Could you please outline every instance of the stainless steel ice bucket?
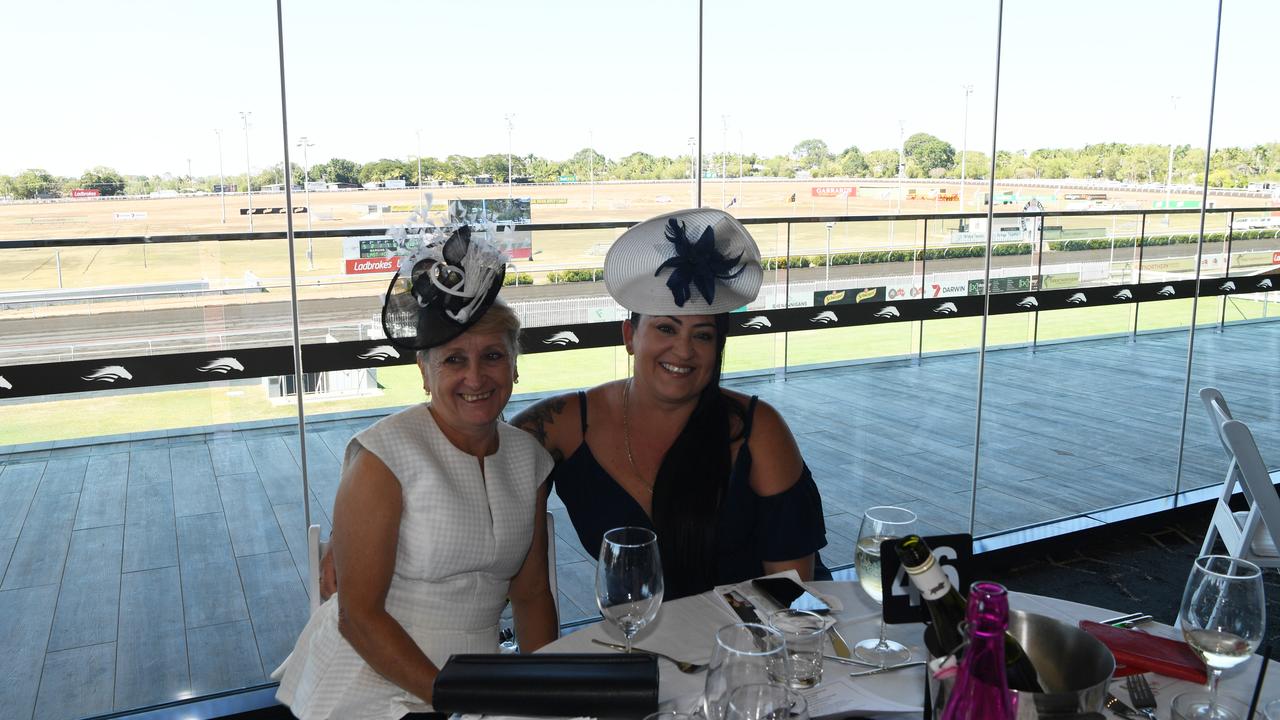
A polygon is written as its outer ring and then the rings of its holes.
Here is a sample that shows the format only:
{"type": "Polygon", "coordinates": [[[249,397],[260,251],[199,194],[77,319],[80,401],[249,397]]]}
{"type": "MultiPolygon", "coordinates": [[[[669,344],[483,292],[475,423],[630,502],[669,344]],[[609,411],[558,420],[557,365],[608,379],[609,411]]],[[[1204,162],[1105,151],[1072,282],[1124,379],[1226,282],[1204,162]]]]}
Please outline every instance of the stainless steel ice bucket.
{"type": "MultiPolygon", "coordinates": [[[[1078,628],[1042,615],[1011,610],[1009,630],[1022,646],[1037,670],[1044,693],[1017,692],[1018,720],[1032,720],[1057,715],[1101,711],[1109,684],[1115,669],[1115,657],[1100,641],[1078,628]]],[[[938,682],[927,673],[935,720],[940,717],[955,682],[954,676],[938,682]]]]}

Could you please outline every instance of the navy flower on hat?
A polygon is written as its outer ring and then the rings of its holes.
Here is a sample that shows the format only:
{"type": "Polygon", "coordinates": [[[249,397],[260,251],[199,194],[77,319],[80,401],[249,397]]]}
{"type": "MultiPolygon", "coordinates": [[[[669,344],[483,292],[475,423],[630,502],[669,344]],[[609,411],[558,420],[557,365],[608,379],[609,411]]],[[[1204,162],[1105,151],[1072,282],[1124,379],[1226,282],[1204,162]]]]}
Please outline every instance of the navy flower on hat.
{"type": "Polygon", "coordinates": [[[685,224],[673,217],[669,219],[665,234],[666,239],[675,246],[676,255],[663,262],[654,273],[655,277],[668,267],[673,269],[666,282],[677,306],[683,307],[692,295],[690,285],[695,286],[709,306],[714,302],[717,279],[726,280],[735,278],[744,271],[747,265],[740,265],[742,253],[733,258],[726,257],[716,249],[714,228],[708,224],[697,242],[691,242],[687,236],[685,224]]]}

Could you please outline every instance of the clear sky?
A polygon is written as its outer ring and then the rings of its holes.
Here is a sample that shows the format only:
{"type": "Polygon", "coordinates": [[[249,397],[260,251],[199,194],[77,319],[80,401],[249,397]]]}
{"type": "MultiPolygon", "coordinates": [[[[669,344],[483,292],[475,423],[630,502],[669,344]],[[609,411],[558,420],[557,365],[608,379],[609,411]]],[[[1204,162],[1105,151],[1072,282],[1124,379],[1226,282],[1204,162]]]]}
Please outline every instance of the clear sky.
{"type": "MultiPolygon", "coordinates": [[[[506,153],[508,134],[504,115],[513,113],[512,150],[562,160],[590,143],[613,159],[637,150],[669,155],[684,154],[697,128],[697,0],[469,0],[465,2],[285,0],[286,83],[291,138],[310,137],[312,164],[336,156],[361,161],[418,154],[430,155],[506,153]]],[[[175,173],[216,174],[219,128],[227,173],[244,171],[246,146],[239,111],[252,111],[248,148],[254,172],[283,158],[274,1],[222,0],[216,3],[82,0],[13,0],[0,11],[0,42],[5,108],[0,114],[0,174],[37,166],[67,176],[101,163],[127,173],[175,173]]],[[[964,144],[964,84],[974,86],[968,105],[968,148],[990,151],[996,30],[996,0],[812,0],[705,0],[703,149],[784,154],[803,138],[820,137],[834,149],[896,147],[900,133],[931,132],[960,147],[964,144]]],[[[1005,0],[998,148],[1073,147],[1100,141],[1205,144],[1216,6],[1215,0],[1005,0]]],[[[1226,0],[1214,146],[1280,141],[1280,95],[1273,90],[1280,1],[1226,0]]]]}

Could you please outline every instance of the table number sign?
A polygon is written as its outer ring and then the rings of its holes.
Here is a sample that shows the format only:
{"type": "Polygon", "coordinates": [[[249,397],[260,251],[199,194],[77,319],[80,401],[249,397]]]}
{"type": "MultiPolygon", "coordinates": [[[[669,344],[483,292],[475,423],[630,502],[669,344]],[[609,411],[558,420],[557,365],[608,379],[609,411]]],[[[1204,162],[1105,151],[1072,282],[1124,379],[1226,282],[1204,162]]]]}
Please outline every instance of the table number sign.
{"type": "MultiPolygon", "coordinates": [[[[910,579],[900,561],[894,547],[899,539],[890,539],[881,543],[881,574],[884,591],[883,600],[883,615],[885,623],[896,624],[928,621],[929,617],[923,605],[919,592],[910,579]]],[[[950,582],[963,594],[967,594],[968,586],[973,580],[973,540],[970,534],[950,534],[923,537],[950,582]]]]}

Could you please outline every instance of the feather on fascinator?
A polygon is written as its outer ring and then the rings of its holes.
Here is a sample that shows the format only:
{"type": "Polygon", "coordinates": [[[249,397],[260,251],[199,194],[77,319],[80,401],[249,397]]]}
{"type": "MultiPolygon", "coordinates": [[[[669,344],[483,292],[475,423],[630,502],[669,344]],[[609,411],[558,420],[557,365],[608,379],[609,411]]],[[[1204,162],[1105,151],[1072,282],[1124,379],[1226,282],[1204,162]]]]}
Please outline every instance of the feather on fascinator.
{"type": "Polygon", "coordinates": [[[474,234],[468,225],[460,225],[446,236],[438,232],[402,262],[386,293],[382,314],[382,324],[388,340],[401,347],[412,350],[424,350],[448,342],[467,330],[489,309],[501,288],[506,268],[506,258],[492,242],[487,231],[474,234]]]}
{"type": "Polygon", "coordinates": [[[703,208],[677,211],[646,220],[623,233],[609,250],[604,263],[604,279],[610,295],[622,306],[634,312],[653,315],[690,315],[723,313],[745,306],[756,299],[763,277],[759,249],[747,229],[729,214],[719,210],[703,208]]]}

